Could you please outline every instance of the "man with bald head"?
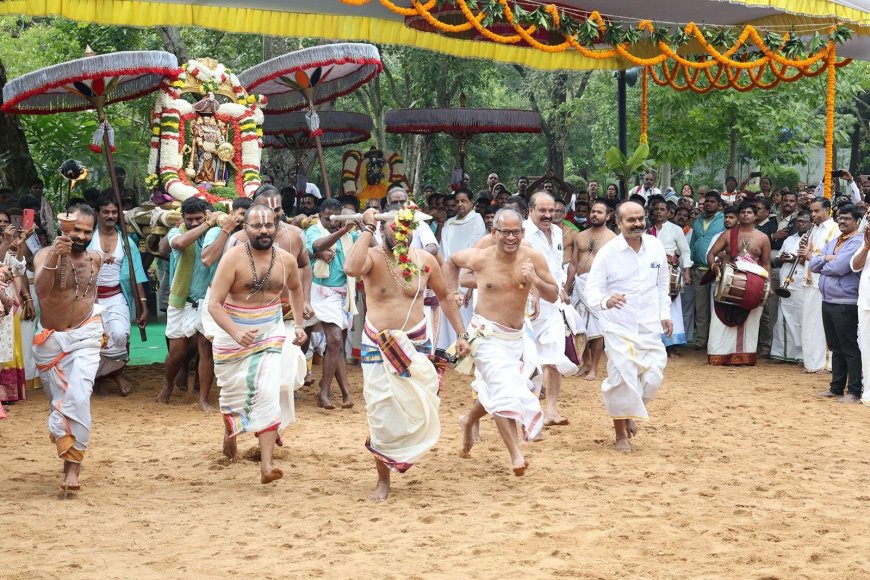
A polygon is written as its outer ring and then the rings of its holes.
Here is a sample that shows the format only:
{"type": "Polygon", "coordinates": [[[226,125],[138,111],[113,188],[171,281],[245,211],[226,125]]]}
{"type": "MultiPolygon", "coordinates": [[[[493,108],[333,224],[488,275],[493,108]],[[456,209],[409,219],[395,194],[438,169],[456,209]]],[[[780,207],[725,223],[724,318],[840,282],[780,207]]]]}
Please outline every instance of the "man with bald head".
{"type": "Polygon", "coordinates": [[[564,289],[565,282],[563,232],[555,221],[556,211],[555,197],[546,192],[540,191],[531,195],[529,217],[523,224],[525,241],[545,256],[551,276],[559,286],[559,296],[552,302],[542,298],[540,302],[539,313],[532,321],[539,361],[544,370],[544,387],[546,395],[544,414],[544,426],[566,425],[569,421],[559,413],[557,406],[561,380],[561,376],[576,374],[578,369],[565,355],[565,326],[560,304],[567,303],[567,295],[564,289]]]}
{"type": "Polygon", "coordinates": [[[670,316],[669,277],[667,257],[663,246],[656,237],[645,234],[645,214],[642,205],[627,201],[617,208],[616,217],[621,234],[600,249],[594,259],[586,288],[587,303],[597,312],[604,337],[608,376],[602,383],[602,396],[607,412],[613,418],[617,451],[628,452],[632,450],[629,439],[636,434],[635,420],[648,420],[646,405],[651,401],[662,383],[667,356],[661,336],[670,337],[674,328],[670,316]]]}

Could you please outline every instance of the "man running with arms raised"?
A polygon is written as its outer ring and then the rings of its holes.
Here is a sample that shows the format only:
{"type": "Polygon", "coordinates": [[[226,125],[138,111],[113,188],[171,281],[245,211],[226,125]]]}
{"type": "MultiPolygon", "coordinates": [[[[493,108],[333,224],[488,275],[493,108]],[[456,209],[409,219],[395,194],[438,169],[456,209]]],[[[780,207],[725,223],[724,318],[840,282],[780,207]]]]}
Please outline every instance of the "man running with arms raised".
{"type": "MultiPolygon", "coordinates": [[[[284,472],[272,466],[273,450],[280,431],[294,420],[293,390],[291,384],[283,379],[282,350],[286,339],[282,313],[282,297],[287,297],[294,315],[299,320],[302,315],[302,291],[295,257],[274,245],[276,230],[276,215],[270,208],[257,205],[246,211],[245,226],[249,242],[229,249],[221,260],[212,283],[208,310],[218,327],[212,344],[216,379],[220,390],[219,403],[225,421],[224,452],[231,460],[237,456],[236,436],[244,432],[253,432],[259,438],[261,482],[265,484],[281,478],[284,472]]],[[[305,341],[305,334],[301,327],[296,327],[294,341],[297,345],[305,341]]]]}
{"type": "Polygon", "coordinates": [[[364,213],[364,229],[348,255],[344,268],[346,275],[363,278],[366,291],[366,322],[361,348],[365,400],[370,434],[366,446],[374,455],[379,479],[369,498],[374,501],[386,500],[390,489],[390,470],[404,472],[436,443],[440,434],[439,409],[439,377],[428,355],[431,350],[423,307],[423,294],[427,285],[439,299],[445,316],[458,335],[457,350],[460,357],[469,353],[464,327],[456,302],[450,299],[437,259],[426,251],[408,247],[415,226],[428,227],[415,221],[415,210],[410,208],[399,209],[395,223],[385,224],[382,244],[370,248],[375,229],[374,208],[364,213]]]}
{"type": "Polygon", "coordinates": [[[559,288],[549,271],[547,260],[539,251],[521,244],[524,236],[522,216],[514,210],[502,209],[497,212],[493,225],[494,245],[483,249],[473,248],[453,254],[445,263],[445,277],[453,294],[458,297],[459,270],[464,267],[476,276],[479,299],[469,329],[476,370],[472,387],[479,396],[462,422],[464,433],[463,454],[467,456],[474,443],[473,425],[487,413],[493,414],[500,434],[509,452],[514,473],[522,476],[528,464],[520,448],[516,428],[517,421],[522,425],[524,439],[531,442],[543,428],[543,416],[536,391],[540,390],[541,371],[536,359],[536,347],[524,330],[524,317],[530,289],[535,286],[542,300],[554,302],[559,298],[559,288]],[[536,375],[536,384],[534,390],[531,378],[536,375]]]}

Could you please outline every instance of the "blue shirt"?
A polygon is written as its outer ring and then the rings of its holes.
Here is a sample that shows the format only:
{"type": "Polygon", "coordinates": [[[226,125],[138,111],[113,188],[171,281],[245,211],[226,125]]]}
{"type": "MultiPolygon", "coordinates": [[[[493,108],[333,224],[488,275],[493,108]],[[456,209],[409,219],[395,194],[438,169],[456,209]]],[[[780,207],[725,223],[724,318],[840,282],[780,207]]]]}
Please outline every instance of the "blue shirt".
{"type": "Polygon", "coordinates": [[[710,219],[705,228],[705,216],[702,214],[697,217],[692,228],[692,234],[690,246],[691,258],[695,267],[706,269],[708,268],[707,259],[707,252],[714,237],[718,234],[724,231],[724,214],[719,212],[710,219]]]}
{"type": "Polygon", "coordinates": [[[821,274],[819,280],[819,288],[824,302],[836,304],[857,304],[860,278],[860,274],[852,271],[850,264],[852,256],[860,249],[863,243],[863,235],[857,233],[850,238],[846,240],[837,248],[840,236],[835,237],[826,244],[821,254],[815,256],[810,260],[809,267],[812,272],[821,274]],[[834,260],[826,262],[825,257],[834,255],[834,260]]]}
{"type": "MultiPolygon", "coordinates": [[[[345,258],[343,246],[340,240],[331,248],[335,252],[335,256],[329,264],[329,276],[324,278],[313,276],[313,283],[328,287],[341,287],[345,285],[347,281],[347,277],[344,271],[344,264],[345,258]]],[[[313,247],[314,242],[328,235],[328,231],[325,235],[325,228],[319,224],[315,224],[305,230],[305,238],[306,248],[313,261],[315,258],[313,247]]],[[[351,231],[350,234],[353,241],[356,241],[361,233],[357,231],[351,231]]]]}
{"type": "MultiPolygon", "coordinates": [[[[200,238],[193,243],[195,249],[194,266],[188,296],[189,300],[196,301],[204,298],[212,280],[217,267],[218,261],[208,267],[202,265],[201,254],[203,248],[208,246],[216,240],[221,228],[217,227],[212,227],[200,238]]],[[[170,285],[174,277],[177,264],[181,257],[182,251],[173,249],[170,256],[170,266],[169,275],[170,285]]],[[[167,236],[169,243],[183,233],[176,227],[170,230],[167,236]]]]}

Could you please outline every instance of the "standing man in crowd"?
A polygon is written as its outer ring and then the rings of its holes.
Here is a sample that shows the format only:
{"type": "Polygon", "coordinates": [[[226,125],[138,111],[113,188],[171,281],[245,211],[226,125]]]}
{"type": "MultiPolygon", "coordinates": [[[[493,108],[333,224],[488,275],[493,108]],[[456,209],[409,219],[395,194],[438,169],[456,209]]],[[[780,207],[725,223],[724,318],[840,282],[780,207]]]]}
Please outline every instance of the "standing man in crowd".
{"type": "Polygon", "coordinates": [[[858,341],[858,297],[860,276],[851,268],[850,261],[857,252],[863,251],[866,259],[866,251],[862,248],[864,236],[858,234],[858,223],[861,218],[860,213],[854,205],[850,204],[841,208],[836,221],[841,234],[827,243],[820,254],[814,255],[807,267],[819,277],[819,288],[822,298],[822,316],[825,338],[832,357],[832,377],[829,389],[818,394],[823,398],[839,398],[842,403],[859,403],[862,395],[862,361],[858,341]]]}
{"type": "MultiPolygon", "coordinates": [[[[779,286],[770,285],[773,290],[787,283],[790,296],[780,297],[777,320],[774,327],[771,351],[771,358],[785,362],[803,361],[801,333],[802,310],[805,274],[805,263],[798,255],[801,238],[809,231],[811,220],[809,212],[803,211],[790,220],[796,231],[782,242],[777,256],[773,261],[774,268],[779,265],[779,286]]],[[[794,199],[794,193],[783,194],[782,202],[784,207],[794,199]]],[[[795,216],[793,210],[790,216],[795,216]]]]}
{"type": "Polygon", "coordinates": [[[648,200],[650,196],[662,196],[662,191],[654,186],[655,177],[652,172],[646,172],[643,177],[642,184],[634,187],[628,192],[627,197],[629,198],[633,195],[638,195],[642,197],[644,201],[648,200]]]}
{"type": "MultiPolygon", "coordinates": [[[[802,333],[801,339],[804,369],[808,373],[816,373],[826,370],[829,362],[825,336],[819,330],[823,328],[822,305],[822,296],[819,286],[819,276],[807,267],[805,273],[803,299],[802,333]]],[[[836,221],[830,216],[831,205],[829,200],[823,197],[816,197],[809,205],[813,227],[807,243],[803,244],[798,253],[807,264],[816,256],[821,254],[824,248],[839,232],[836,221]]]]}
{"type": "Polygon", "coordinates": [[[709,269],[707,258],[708,250],[713,239],[725,229],[719,193],[714,190],[710,190],[703,197],[703,214],[699,215],[693,224],[690,246],[693,265],[692,272],[692,284],[694,289],[696,338],[695,343],[695,350],[706,350],[710,328],[711,310],[711,287],[701,282],[709,269]]]}
{"type": "Polygon", "coordinates": [[[617,210],[617,221],[621,234],[601,249],[593,261],[586,290],[587,301],[599,313],[608,359],[608,376],[601,385],[603,402],[614,425],[616,450],[622,452],[633,451],[629,439],[636,434],[635,420],[649,420],[647,406],[660,388],[667,357],[661,336],[670,337],[674,328],[670,319],[671,301],[668,295],[668,263],[664,248],[655,237],[644,234],[646,222],[643,206],[632,202],[624,202],[617,210]]]}
{"type": "MultiPolygon", "coordinates": [[[[96,377],[109,379],[118,385],[122,396],[128,395],[132,386],[124,376],[123,371],[129,359],[129,341],[132,321],[134,317],[136,301],[141,302],[141,312],[135,323],[140,327],[144,327],[148,318],[147,302],[144,285],[147,280],[138,246],[132,238],[128,237],[133,262],[136,286],[138,291],[134,294],[118,221],[120,213],[114,197],[102,196],[96,204],[98,225],[87,249],[100,253],[103,262],[97,280],[97,301],[104,309],[101,316],[107,341],[101,352],[101,362],[96,377]]],[[[98,389],[98,394],[105,395],[105,390],[98,389]]]]}
{"type": "Polygon", "coordinates": [[[566,290],[572,297],[572,303],[585,324],[587,342],[582,357],[582,366],[578,374],[588,380],[596,380],[599,361],[604,349],[604,342],[597,310],[587,302],[586,291],[588,275],[595,257],[600,249],[617,235],[606,227],[610,217],[610,207],[602,200],[597,200],[592,203],[588,217],[589,229],[579,233],[575,242],[575,248],[569,264],[566,286],[566,290]]]}
{"type": "Polygon", "coordinates": [[[563,237],[561,229],[554,223],[555,215],[555,198],[547,192],[537,192],[530,198],[530,216],[523,224],[525,241],[545,256],[552,278],[559,284],[560,292],[557,300],[551,301],[541,298],[538,316],[532,320],[532,326],[538,351],[538,362],[543,368],[545,397],[544,426],[566,425],[569,421],[559,413],[557,407],[562,375],[575,374],[578,369],[565,355],[565,325],[559,303],[567,303],[567,297],[563,288],[566,276],[563,267],[564,258],[563,237]]]}
{"type": "Polygon", "coordinates": [[[100,254],[87,250],[96,225],[96,216],[88,205],[75,205],[67,211],[76,221],[72,232],[57,237],[51,247],[40,250],[34,258],[35,272],[35,288],[41,307],[40,323],[43,329],[34,339],[33,352],[42,383],[50,399],[49,431],[51,440],[56,446],[58,457],[64,460],[64,476],[62,487],[66,492],[80,490],[79,476],[84,455],[87,449],[92,425],[90,401],[100,357],[103,329],[99,311],[95,306],[97,277],[101,264],[100,254]]]}
{"type": "Polygon", "coordinates": [[[218,215],[209,211],[207,203],[200,198],[192,197],[182,202],[181,211],[183,223],[169,231],[167,238],[171,250],[170,263],[170,294],[167,309],[166,337],[169,342],[169,351],[166,358],[164,387],[157,398],[157,403],[168,403],[172,394],[175,377],[185,360],[190,347],[194,346],[199,354],[198,370],[200,393],[197,405],[203,411],[211,410],[208,399],[214,375],[211,344],[204,335],[200,309],[213,277],[217,265],[206,266],[202,260],[203,249],[216,242],[222,230],[215,226],[218,215]]]}
{"type": "MultiPolygon", "coordinates": [[[[858,231],[862,239],[862,245],[852,258],[850,263],[851,269],[855,272],[860,272],[860,276],[857,307],[859,345],[861,353],[862,367],[870,369],[870,270],[867,266],[867,257],[870,250],[870,228],[865,227],[863,232],[858,231]]],[[[861,402],[865,405],[870,406],[870,372],[862,373],[863,379],[863,392],[861,402]]]]}
{"type": "Polygon", "coordinates": [[[469,330],[475,368],[475,379],[471,386],[478,395],[472,408],[461,421],[464,439],[463,454],[467,456],[474,443],[474,425],[487,413],[492,414],[501,437],[509,453],[514,474],[520,476],[524,474],[528,464],[520,448],[516,428],[520,423],[524,441],[531,441],[540,434],[544,418],[536,392],[540,392],[539,381],[536,389],[531,380],[540,373],[535,346],[524,331],[526,306],[531,288],[535,288],[542,300],[552,303],[559,299],[559,286],[551,275],[547,259],[538,251],[523,244],[524,234],[522,217],[514,210],[500,209],[495,216],[492,235],[495,243],[485,248],[473,248],[453,254],[445,263],[445,277],[452,294],[458,295],[459,269],[468,269],[475,276],[479,297],[469,330]]]}

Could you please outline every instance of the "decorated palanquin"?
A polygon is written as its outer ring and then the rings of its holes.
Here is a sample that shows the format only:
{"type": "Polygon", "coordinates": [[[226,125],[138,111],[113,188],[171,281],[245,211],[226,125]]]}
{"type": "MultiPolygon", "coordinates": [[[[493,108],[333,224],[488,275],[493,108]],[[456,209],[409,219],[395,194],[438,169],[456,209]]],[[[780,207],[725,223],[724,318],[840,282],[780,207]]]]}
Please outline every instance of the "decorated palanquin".
{"type": "Polygon", "coordinates": [[[180,202],[193,196],[200,196],[211,202],[233,197],[250,197],[260,185],[263,113],[261,107],[265,105],[265,98],[248,94],[234,74],[222,64],[212,59],[204,58],[187,62],[178,77],[164,79],[151,115],[151,147],[148,165],[149,181],[155,185],[159,184],[168,195],[180,202]]]}
{"type": "Polygon", "coordinates": [[[410,185],[405,175],[402,157],[396,152],[388,152],[387,156],[373,145],[366,153],[356,150],[346,151],[343,157],[342,186],[341,190],[343,195],[355,195],[363,206],[368,199],[385,197],[388,189],[393,185],[400,184],[409,189],[410,185]]]}

